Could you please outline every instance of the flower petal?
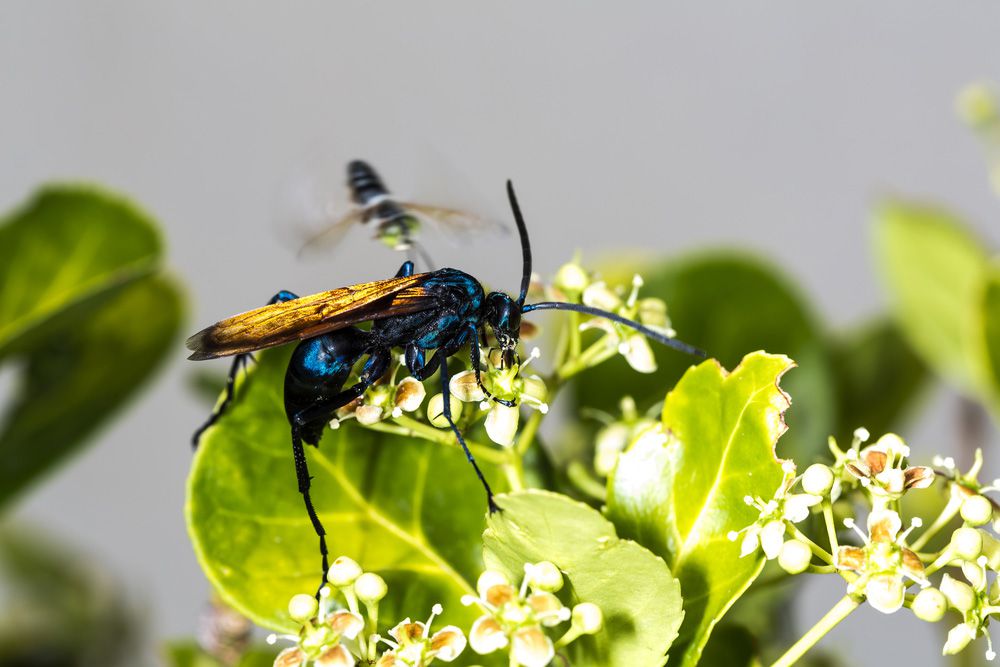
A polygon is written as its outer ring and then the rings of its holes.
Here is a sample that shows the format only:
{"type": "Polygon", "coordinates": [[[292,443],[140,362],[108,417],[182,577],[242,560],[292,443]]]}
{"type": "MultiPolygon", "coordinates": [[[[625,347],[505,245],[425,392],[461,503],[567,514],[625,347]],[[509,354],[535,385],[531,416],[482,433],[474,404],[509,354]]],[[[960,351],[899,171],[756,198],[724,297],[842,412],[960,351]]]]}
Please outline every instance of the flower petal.
{"type": "Polygon", "coordinates": [[[904,472],[905,489],[916,488],[925,488],[930,486],[934,480],[934,473],[933,469],[928,467],[919,466],[907,468],[904,472]]]}
{"type": "Polygon", "coordinates": [[[823,497],[816,495],[802,493],[804,494],[792,494],[785,499],[783,514],[784,518],[794,523],[798,523],[808,518],[810,512],[809,508],[821,502],[823,497]]]}
{"type": "Polygon", "coordinates": [[[307,657],[298,647],[291,647],[285,649],[279,653],[274,662],[274,667],[300,667],[305,664],[307,657]]]}
{"type": "Polygon", "coordinates": [[[869,469],[872,476],[877,475],[885,470],[888,456],[884,450],[877,449],[873,446],[867,448],[861,452],[861,458],[869,469]]]}
{"type": "Polygon", "coordinates": [[[518,406],[507,406],[497,403],[492,406],[485,421],[485,428],[490,439],[501,446],[508,447],[512,446],[517,432],[520,411],[518,406]]]}
{"type": "Polygon", "coordinates": [[[942,652],[943,655],[950,655],[960,653],[976,636],[976,630],[963,623],[954,627],[948,632],[947,639],[942,652]]]}
{"type": "Polygon", "coordinates": [[[469,633],[469,644],[476,653],[487,654],[507,646],[508,640],[499,623],[493,617],[484,615],[475,621],[469,633]]]}
{"type": "Polygon", "coordinates": [[[903,470],[896,468],[888,468],[874,476],[876,480],[888,493],[897,494],[901,494],[905,489],[905,478],[903,470]]]}
{"type": "Polygon", "coordinates": [[[748,529],[742,541],[740,557],[742,558],[756,551],[760,545],[759,536],[760,528],[755,525],[748,529]]]}
{"type": "Polygon", "coordinates": [[[383,654],[375,664],[375,667],[395,667],[396,663],[396,656],[394,650],[388,650],[383,654]]]}
{"type": "Polygon", "coordinates": [[[513,634],[512,639],[511,656],[521,665],[525,667],[546,667],[555,655],[552,641],[536,626],[519,629],[513,634]]]}
{"type": "Polygon", "coordinates": [[[870,539],[874,542],[889,543],[894,542],[901,528],[902,523],[898,513],[893,510],[887,509],[881,509],[870,512],[867,520],[870,539]]]}
{"type": "Polygon", "coordinates": [[[865,559],[865,552],[862,548],[851,546],[842,546],[838,548],[835,559],[835,567],[838,569],[844,569],[848,570],[859,571],[864,567],[865,559]]]}
{"type": "Polygon", "coordinates": [[[432,637],[430,643],[430,648],[434,657],[443,661],[448,662],[452,661],[460,655],[466,647],[467,643],[465,636],[459,628],[455,626],[449,625],[436,632],[432,637]]]}
{"type": "Polygon", "coordinates": [[[356,663],[354,659],[346,647],[339,644],[325,651],[314,661],[315,667],[354,667],[356,663]]]}
{"type": "Polygon", "coordinates": [[[511,586],[506,584],[499,584],[491,587],[486,591],[485,600],[491,605],[498,608],[506,603],[518,598],[518,591],[511,586]]]}
{"type": "Polygon", "coordinates": [[[870,469],[864,463],[845,461],[845,467],[851,474],[860,479],[870,478],[872,474],[870,469]]]}
{"type": "Polygon", "coordinates": [[[342,636],[353,640],[364,627],[364,621],[359,615],[346,611],[337,611],[328,618],[327,623],[329,626],[338,637],[342,636]]]}
{"type": "Polygon", "coordinates": [[[557,625],[566,620],[566,616],[561,615],[559,611],[564,608],[562,603],[556,596],[551,593],[545,592],[539,592],[531,595],[527,598],[527,602],[534,612],[537,618],[543,625],[550,626],[557,625]]]}
{"type": "Polygon", "coordinates": [[[389,633],[401,644],[408,644],[421,641],[424,637],[425,629],[425,624],[421,622],[412,622],[408,618],[393,628],[389,633]]]}
{"type": "Polygon", "coordinates": [[[636,371],[642,373],[652,373],[658,370],[653,352],[646,338],[641,334],[636,333],[628,336],[619,346],[619,351],[624,356],[631,367],[636,371]]]}
{"type": "Polygon", "coordinates": [[[923,564],[916,553],[906,548],[901,548],[902,558],[902,563],[904,571],[914,580],[919,580],[923,579],[925,573],[925,569],[923,564]]]}
{"type": "Polygon", "coordinates": [[[761,531],[760,538],[761,546],[767,559],[771,560],[777,557],[784,542],[784,536],[786,528],[783,521],[773,520],[764,525],[761,531]]]}

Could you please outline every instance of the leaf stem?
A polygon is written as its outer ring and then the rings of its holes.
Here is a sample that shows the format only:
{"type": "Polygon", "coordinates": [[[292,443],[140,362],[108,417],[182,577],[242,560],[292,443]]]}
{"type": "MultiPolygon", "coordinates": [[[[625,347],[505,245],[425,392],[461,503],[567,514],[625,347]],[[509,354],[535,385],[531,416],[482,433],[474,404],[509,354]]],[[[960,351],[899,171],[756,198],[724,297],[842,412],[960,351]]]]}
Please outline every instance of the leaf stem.
{"type": "Polygon", "coordinates": [[[572,461],[566,469],[566,473],[569,480],[578,490],[590,497],[601,502],[605,502],[607,498],[607,491],[606,486],[593,476],[588,468],[579,461],[572,461]]]}
{"type": "Polygon", "coordinates": [[[793,664],[860,605],[860,601],[846,594],[842,599],[808,631],[783,655],[777,661],[773,663],[772,667],[788,667],[793,664]]]}

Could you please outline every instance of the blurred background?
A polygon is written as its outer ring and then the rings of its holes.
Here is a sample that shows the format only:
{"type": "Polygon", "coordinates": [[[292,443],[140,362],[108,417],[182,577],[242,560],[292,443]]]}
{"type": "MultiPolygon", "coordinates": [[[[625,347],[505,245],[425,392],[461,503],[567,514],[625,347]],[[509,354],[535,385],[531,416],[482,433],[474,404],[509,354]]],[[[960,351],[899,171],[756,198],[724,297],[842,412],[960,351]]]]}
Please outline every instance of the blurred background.
{"type": "MultiPolygon", "coordinates": [[[[996,248],[998,208],[980,142],[956,117],[954,99],[969,81],[1000,78],[1000,7],[982,2],[949,13],[936,3],[893,2],[805,7],[797,3],[683,5],[679,3],[433,3],[293,2],[265,6],[232,1],[162,3],[108,0],[79,3],[12,0],[0,10],[0,204],[5,211],[21,203],[38,184],[53,180],[96,182],[126,194],[147,209],[165,230],[168,264],[186,285],[192,305],[185,332],[262,303],[280,288],[304,294],[394,274],[401,258],[357,234],[345,251],[299,258],[283,192],[301,176],[358,157],[370,160],[400,196],[471,206],[506,221],[503,180],[514,178],[530,227],[538,272],[548,276],[577,250],[592,259],[626,247],[673,253],[719,245],[756,251],[784,268],[830,328],[849,327],[886,307],[870,249],[870,207],[880,196],[897,193],[949,204],[996,248]]],[[[179,342],[162,376],[93,445],[18,500],[12,519],[41,528],[90,554],[123,578],[154,639],[191,635],[209,591],[187,539],[182,511],[191,432],[207,411],[188,386],[192,366],[179,342]]],[[[884,617],[865,607],[824,640],[854,664],[938,664],[942,639],[907,613],[884,617]],[[889,637],[872,641],[873,620],[889,637]]],[[[516,289],[520,268],[515,237],[498,237],[434,249],[435,261],[469,270],[493,286],[516,289]]],[[[953,446],[957,398],[943,387],[926,397],[926,409],[900,429],[918,458],[953,446]]],[[[842,594],[836,581],[812,585],[793,614],[804,631],[842,594]]],[[[992,429],[986,459],[1000,460],[992,429]]],[[[0,374],[0,392],[10,391],[9,376],[0,374]]]]}

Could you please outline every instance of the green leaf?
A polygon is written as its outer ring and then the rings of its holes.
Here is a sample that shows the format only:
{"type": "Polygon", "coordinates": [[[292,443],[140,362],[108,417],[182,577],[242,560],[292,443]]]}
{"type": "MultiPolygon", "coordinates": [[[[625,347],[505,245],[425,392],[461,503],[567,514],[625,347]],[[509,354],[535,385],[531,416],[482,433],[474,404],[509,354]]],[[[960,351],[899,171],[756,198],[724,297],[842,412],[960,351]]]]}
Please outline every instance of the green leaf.
{"type": "Polygon", "coordinates": [[[885,320],[877,320],[863,327],[834,339],[831,343],[831,356],[837,384],[838,421],[833,433],[838,439],[849,442],[855,429],[864,425],[875,435],[892,431],[920,395],[929,380],[928,369],[908,344],[895,324],[885,320]]]}
{"type": "MultiPolygon", "coordinates": [[[[444,605],[444,622],[468,627],[477,615],[459,602],[482,570],[480,540],[486,506],[483,489],[457,444],[453,447],[372,431],[348,421],[336,430],[328,430],[318,448],[307,447],[314,504],[327,531],[331,559],[343,554],[384,577],[389,585],[388,597],[380,604],[380,619],[385,623],[427,616],[435,602],[444,605]]],[[[291,347],[260,354],[259,362],[237,386],[237,398],[228,414],[204,436],[189,477],[186,512],[189,532],[203,570],[228,604],[260,625],[280,631],[294,630],[285,607],[293,594],[314,592],[320,580],[319,546],[297,488],[292,457],[290,434],[283,408],[282,389],[291,347]]],[[[502,476],[491,466],[479,460],[494,489],[504,489],[502,476]]]]}
{"type": "Polygon", "coordinates": [[[605,618],[605,628],[594,636],[577,639],[561,651],[575,667],[608,666],[662,665],[683,619],[680,586],[662,560],[635,542],[618,538],[613,525],[592,508],[561,495],[543,491],[527,491],[499,497],[497,501],[503,511],[489,517],[487,529],[483,536],[486,562],[488,568],[504,572],[515,583],[523,578],[524,564],[547,560],[552,562],[566,575],[569,605],[585,601],[600,606],[605,618]]]}
{"type": "Polygon", "coordinates": [[[42,190],[21,208],[0,222],[0,357],[10,344],[61,311],[115,286],[128,282],[155,269],[162,253],[160,237],[152,221],[126,200],[94,188],[79,186],[51,186],[42,190]]]}
{"type": "MultiPolygon", "coordinates": [[[[833,375],[827,355],[823,330],[790,279],[767,261],[737,252],[711,251],[668,262],[633,263],[626,268],[611,266],[603,271],[614,281],[628,281],[632,271],[639,271],[645,282],[640,295],[665,299],[678,338],[704,349],[727,368],[732,368],[747,354],[755,350],[779,350],[797,359],[800,365],[784,382],[788,392],[797,397],[795,414],[788,417],[791,429],[781,443],[781,453],[797,460],[810,460],[825,449],[825,442],[834,425],[836,413],[833,375]]],[[[649,375],[637,374],[619,356],[579,376],[573,388],[576,404],[616,414],[623,393],[634,397],[641,411],[651,406],[674,386],[695,360],[677,351],[653,344],[659,370],[649,375]]]]}
{"type": "Polygon", "coordinates": [[[894,315],[904,335],[915,350],[931,368],[967,392],[977,393],[980,383],[978,336],[978,301],[988,258],[983,246],[954,215],[941,209],[903,201],[883,203],[875,212],[875,247],[876,259],[890,293],[894,315]]]}
{"type": "MultiPolygon", "coordinates": [[[[164,661],[168,667],[226,667],[226,665],[202,650],[194,640],[171,642],[163,647],[164,661]]],[[[273,667],[278,651],[275,647],[263,647],[252,648],[243,653],[232,667],[273,667]]]]}
{"type": "Polygon", "coordinates": [[[979,307],[978,312],[979,320],[978,333],[980,337],[977,342],[983,362],[982,367],[982,375],[994,414],[1000,414],[1000,263],[993,262],[988,268],[979,299],[979,307]]]}
{"type": "Polygon", "coordinates": [[[665,444],[643,440],[621,456],[608,485],[608,514],[623,536],[633,538],[663,558],[681,583],[685,605],[685,617],[679,640],[687,644],[683,652],[674,652],[671,664],[695,665],[714,625],[760,572],[764,561],[758,556],[739,558],[739,544],[728,539],[727,534],[755,522],[758,514],[742,500],[747,496],[771,497],[782,480],[782,468],[774,453],[777,440],[786,428],[781,417],[790,401],[777,385],[780,378],[794,364],[788,357],[757,352],[751,354],[729,375],[717,362],[710,360],[689,370],[667,397],[663,410],[663,425],[672,438],[665,444]]]}
{"type": "Polygon", "coordinates": [[[17,389],[0,425],[0,506],[80,446],[148,380],[172,348],[181,323],[183,308],[181,292],[174,282],[153,274],[161,255],[158,233],[147,218],[123,200],[89,188],[51,186],[6,220],[0,230],[0,361],[19,370],[17,389]]]}

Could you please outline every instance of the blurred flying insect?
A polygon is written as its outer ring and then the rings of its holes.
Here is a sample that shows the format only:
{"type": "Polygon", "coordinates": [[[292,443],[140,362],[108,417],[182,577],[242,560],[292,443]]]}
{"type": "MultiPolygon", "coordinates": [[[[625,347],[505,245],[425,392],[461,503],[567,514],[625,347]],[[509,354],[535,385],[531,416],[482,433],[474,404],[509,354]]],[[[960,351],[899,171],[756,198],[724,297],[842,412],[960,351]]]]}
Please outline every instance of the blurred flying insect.
{"type": "Polygon", "coordinates": [[[393,197],[378,174],[366,161],[354,160],[347,165],[347,183],[353,207],[349,212],[328,222],[325,226],[307,239],[302,249],[323,246],[329,247],[338,244],[352,227],[357,224],[374,227],[376,239],[392,249],[410,253],[412,259],[415,255],[430,269],[434,264],[417,239],[424,223],[440,226],[450,233],[462,233],[504,230],[500,224],[458,209],[400,201],[393,197]]]}
{"type": "Polygon", "coordinates": [[[531,253],[527,230],[510,181],[507,190],[522,246],[522,278],[518,299],[497,291],[486,294],[479,280],[457,269],[447,268],[415,274],[412,260],[404,263],[394,278],[354,285],[300,298],[286,290],[278,293],[266,306],[220,321],[187,339],[192,361],[235,355],[224,399],[195,436],[195,446],[201,433],[221,417],[234,398],[234,381],[241,365],[253,351],[299,341],[288,365],[284,385],[284,405],[291,432],[292,449],[299,489],[320,544],[324,575],[328,568],[325,532],[310,499],[310,476],[302,443],[317,446],[325,429],[337,410],[358,398],[390,369],[393,348],[402,348],[405,365],[412,377],[423,382],[437,372],[440,378],[444,417],[486,492],[489,512],[497,511],[492,491],[451,415],[448,359],[467,345],[477,383],[487,398],[512,408],[516,403],[492,395],[481,382],[480,345],[489,326],[497,342],[499,363],[508,369],[519,362],[516,353],[523,313],[545,309],[568,310],[604,318],[633,329],[654,340],[688,354],[706,356],[694,347],[611,312],[576,303],[546,302],[525,305],[531,274],[531,253]],[[365,356],[356,384],[343,388],[354,366],[365,356]],[[370,320],[369,331],[353,326],[370,320]]]}

